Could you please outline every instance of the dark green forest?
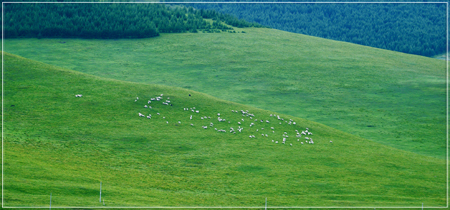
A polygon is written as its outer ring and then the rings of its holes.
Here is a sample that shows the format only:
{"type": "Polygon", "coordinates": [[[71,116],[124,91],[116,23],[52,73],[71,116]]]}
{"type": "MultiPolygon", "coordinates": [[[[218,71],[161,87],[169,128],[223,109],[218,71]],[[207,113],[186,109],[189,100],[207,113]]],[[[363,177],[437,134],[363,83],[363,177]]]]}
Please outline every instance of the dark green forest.
{"type": "Polygon", "coordinates": [[[118,4],[104,3],[85,4],[81,3],[66,3],[62,4],[46,3],[28,3],[24,4],[4,3],[4,30],[5,38],[94,38],[101,39],[124,38],[145,38],[158,36],[161,33],[180,33],[189,32],[196,33],[200,31],[205,32],[236,32],[230,27],[226,26],[223,22],[235,27],[262,27],[258,24],[252,24],[243,20],[239,20],[231,15],[227,15],[221,14],[213,10],[198,9],[176,6],[170,6],[163,4],[144,4],[122,3],[118,4]],[[213,19],[212,23],[204,20],[204,18],[213,19]]]}
{"type": "Polygon", "coordinates": [[[315,3],[287,4],[274,3],[242,4],[211,4],[187,4],[199,9],[212,9],[219,12],[233,15],[240,19],[261,24],[272,28],[324,38],[348,42],[407,53],[428,56],[446,52],[446,5],[441,3],[414,4],[362,3],[343,4],[333,3],[319,4],[315,3]]]}

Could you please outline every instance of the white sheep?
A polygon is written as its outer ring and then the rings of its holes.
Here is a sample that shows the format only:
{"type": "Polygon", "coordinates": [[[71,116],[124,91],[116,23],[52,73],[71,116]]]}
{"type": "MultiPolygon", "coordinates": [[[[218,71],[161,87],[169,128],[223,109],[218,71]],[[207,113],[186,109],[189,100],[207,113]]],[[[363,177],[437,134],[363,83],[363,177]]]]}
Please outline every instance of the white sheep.
{"type": "Polygon", "coordinates": [[[192,115],[190,115],[190,120],[192,120],[192,115]]]}
{"type": "Polygon", "coordinates": [[[303,145],[303,142],[300,143],[303,145]]]}
{"type": "Polygon", "coordinates": [[[332,143],[332,141],[329,142],[332,143]]]}
{"type": "Polygon", "coordinates": [[[199,110],[194,111],[197,113],[199,113],[199,110]]]}
{"type": "Polygon", "coordinates": [[[271,141],[274,142],[274,140],[271,141]]]}
{"type": "Polygon", "coordinates": [[[220,113],[218,113],[217,116],[220,116],[220,113]]]}
{"type": "Polygon", "coordinates": [[[139,100],[138,96],[136,100],[139,100]]]}
{"type": "Polygon", "coordinates": [[[148,104],[152,103],[151,102],[151,100],[148,100],[148,104]]]}
{"type": "Polygon", "coordinates": [[[292,143],[290,143],[290,146],[292,146],[292,143]]]}
{"type": "Polygon", "coordinates": [[[278,141],[274,142],[277,144],[278,144],[278,141]]]}
{"type": "Polygon", "coordinates": [[[191,126],[194,126],[194,124],[191,124],[191,126]]]}

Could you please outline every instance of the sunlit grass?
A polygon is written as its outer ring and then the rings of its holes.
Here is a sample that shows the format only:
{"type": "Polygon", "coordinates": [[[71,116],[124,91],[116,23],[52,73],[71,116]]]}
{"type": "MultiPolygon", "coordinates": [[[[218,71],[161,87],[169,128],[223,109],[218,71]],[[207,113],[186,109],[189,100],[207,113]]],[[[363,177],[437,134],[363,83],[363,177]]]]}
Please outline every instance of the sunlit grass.
{"type": "Polygon", "coordinates": [[[99,202],[99,181],[103,182],[102,193],[106,207],[181,206],[264,206],[264,199],[268,198],[269,206],[368,206],[401,206],[418,207],[423,202],[427,206],[445,206],[446,177],[444,160],[404,151],[366,140],[308,120],[281,114],[285,120],[292,119],[297,125],[289,125],[269,116],[272,112],[215,98],[200,92],[174,87],[133,83],[95,77],[33,61],[5,53],[4,72],[4,206],[29,207],[47,207],[52,192],[52,207],[99,207],[104,205],[99,202]],[[242,133],[217,132],[213,128],[229,130],[230,127],[238,128],[238,121],[250,123],[249,118],[230,110],[249,110],[258,119],[270,120],[270,124],[255,122],[255,127],[244,126],[242,133]],[[301,144],[292,137],[295,129],[303,130],[307,127],[312,131],[315,145],[301,144]],[[161,94],[170,99],[174,106],[166,106],[156,102],[152,103],[152,111],[143,107],[148,99],[161,94]],[[280,141],[285,130],[291,135],[288,140],[293,146],[272,143],[271,138],[280,141]],[[269,137],[261,137],[255,129],[265,127],[268,131],[270,126],[275,127],[275,133],[268,132],[269,137]],[[153,119],[138,117],[139,112],[152,115],[153,119]],[[229,122],[217,122],[217,112],[229,122]],[[200,127],[214,121],[214,126],[205,130],[200,127]],[[182,109],[195,106],[199,114],[182,109]],[[201,120],[199,116],[212,116],[207,120],[201,120]],[[74,94],[83,94],[82,98],[76,98],[74,94]],[[253,133],[257,138],[249,138],[253,133]],[[191,114],[195,119],[189,120],[191,114]]]}

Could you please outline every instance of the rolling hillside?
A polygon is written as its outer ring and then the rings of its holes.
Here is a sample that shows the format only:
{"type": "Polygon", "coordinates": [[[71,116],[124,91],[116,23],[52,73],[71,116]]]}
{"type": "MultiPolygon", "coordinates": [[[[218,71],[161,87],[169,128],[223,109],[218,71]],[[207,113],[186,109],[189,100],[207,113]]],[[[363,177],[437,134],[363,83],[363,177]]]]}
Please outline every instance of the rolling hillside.
{"type": "Polygon", "coordinates": [[[204,33],[162,34],[158,38],[125,40],[40,39],[6,39],[4,47],[5,51],[46,63],[102,77],[142,83],[175,86],[205,93],[221,99],[248,105],[254,107],[315,121],[351,134],[400,149],[439,158],[445,159],[446,135],[446,108],[445,61],[313,37],[270,29],[234,28],[247,33],[231,34],[227,33],[213,34],[204,33]]]}
{"type": "Polygon", "coordinates": [[[34,61],[8,53],[4,54],[4,207],[47,207],[52,192],[52,207],[102,207],[98,197],[99,181],[103,182],[102,195],[106,207],[181,206],[258,206],[263,207],[266,196],[270,206],[362,206],[373,207],[400,206],[419,207],[423,202],[426,207],[446,205],[446,166],[444,160],[400,150],[342,132],[324,125],[303,119],[226,101],[192,90],[160,85],[154,85],[121,81],[94,76],[34,61]],[[300,143],[295,136],[295,130],[304,131],[308,127],[315,144],[300,143]],[[285,144],[271,142],[272,138],[281,142],[284,132],[289,135],[285,144]],[[162,101],[147,101],[162,95],[162,101]],[[151,120],[137,114],[152,115],[151,120]],[[218,113],[225,122],[218,122],[218,113]],[[237,134],[228,131],[233,126],[237,134]],[[169,106],[161,103],[170,99],[169,106]],[[219,133],[214,128],[227,130],[219,133]],[[273,114],[281,116],[279,121],[273,114]],[[241,110],[253,115],[242,114],[241,110]],[[239,126],[245,129],[237,132],[239,126]],[[150,105],[152,109],[143,107],[150,105]],[[266,133],[268,137],[260,135],[266,133]]]}

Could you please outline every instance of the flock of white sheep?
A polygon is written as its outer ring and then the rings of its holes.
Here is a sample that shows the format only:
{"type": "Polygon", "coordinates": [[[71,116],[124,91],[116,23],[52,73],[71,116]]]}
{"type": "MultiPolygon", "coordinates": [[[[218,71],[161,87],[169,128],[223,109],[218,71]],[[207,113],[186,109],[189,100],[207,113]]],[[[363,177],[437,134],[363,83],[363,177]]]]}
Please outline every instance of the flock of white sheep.
{"type": "MultiPolygon", "coordinates": [[[[288,120],[280,117],[279,115],[271,114],[267,117],[270,119],[257,119],[254,114],[251,113],[247,110],[231,110],[232,113],[242,115],[241,119],[237,122],[233,122],[230,120],[225,119],[224,115],[220,113],[217,113],[217,120],[218,122],[214,130],[218,132],[228,132],[225,130],[229,130],[229,133],[235,134],[242,133],[245,127],[252,133],[248,138],[257,138],[261,133],[261,138],[271,140],[272,143],[277,144],[279,143],[292,146],[296,143],[301,145],[306,144],[314,144],[312,136],[313,134],[308,127],[303,130],[297,130],[296,122],[291,119],[288,120]],[[277,121],[279,125],[284,123],[292,127],[292,132],[284,131],[278,131],[275,127],[277,121]],[[219,129],[216,127],[229,127],[229,129],[219,129]],[[237,125],[237,129],[233,127],[237,125]]],[[[188,114],[189,118],[185,120],[192,122],[192,120],[199,119],[203,121],[201,127],[204,129],[213,128],[214,124],[211,119],[211,116],[201,115],[199,110],[194,107],[189,108],[183,108],[183,110],[192,112],[192,114],[188,114]]],[[[172,106],[169,96],[165,101],[163,98],[163,93],[158,96],[150,99],[142,108],[152,109],[151,103],[159,103],[172,106]]],[[[139,117],[145,117],[152,120],[152,114],[145,115],[141,113],[137,113],[139,117]]],[[[139,97],[136,97],[135,102],[139,102],[139,97]]],[[[181,119],[176,123],[181,124],[181,119]]],[[[190,123],[191,126],[196,126],[192,123],[190,123]]],[[[163,115],[162,120],[166,119],[163,115]]],[[[157,115],[161,115],[160,113],[156,113],[157,115]]],[[[165,124],[169,124],[168,120],[165,124]]],[[[281,128],[285,129],[286,127],[281,128]]]]}

